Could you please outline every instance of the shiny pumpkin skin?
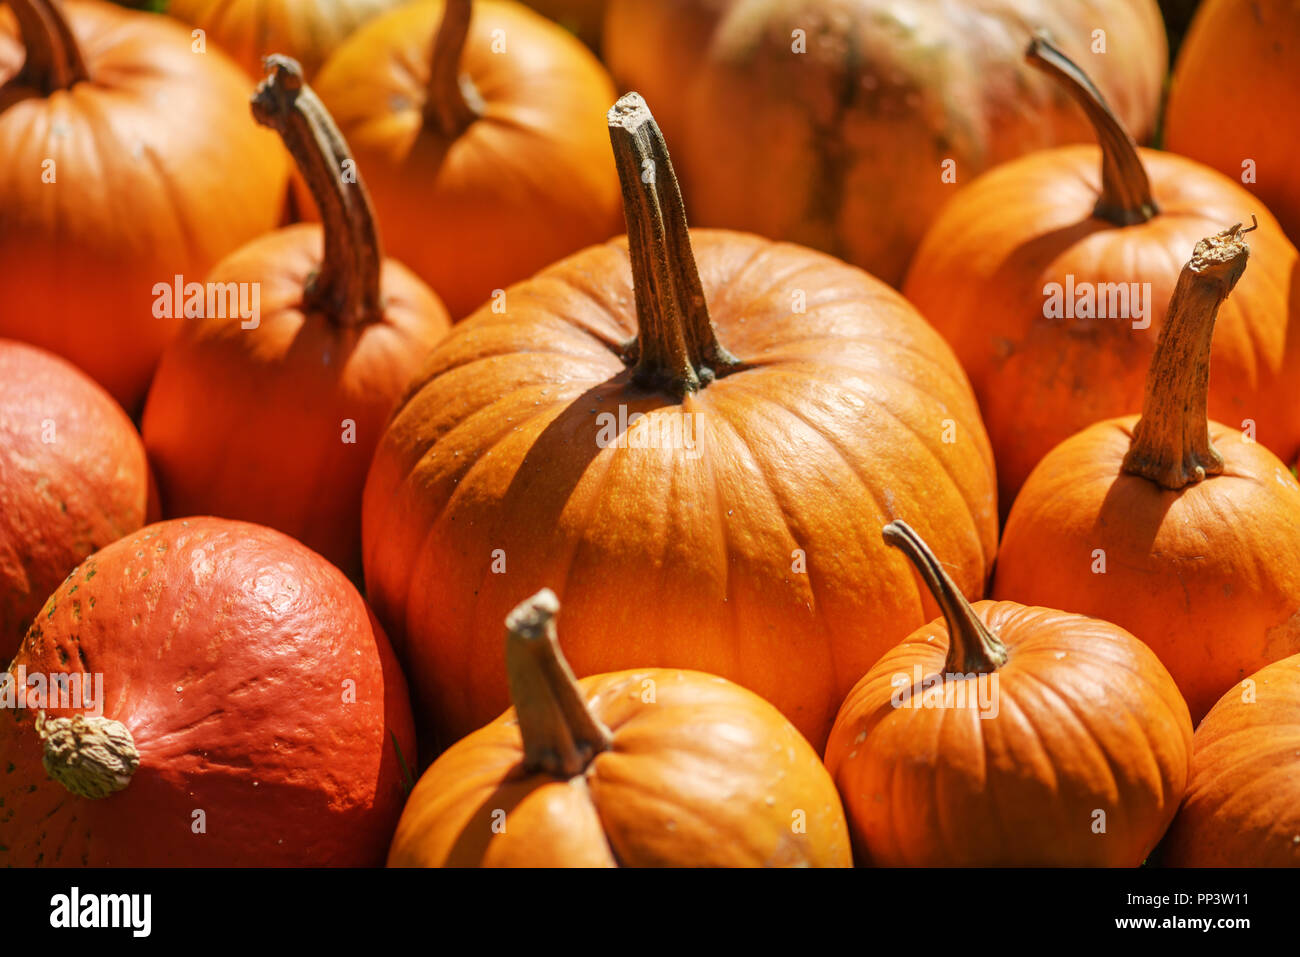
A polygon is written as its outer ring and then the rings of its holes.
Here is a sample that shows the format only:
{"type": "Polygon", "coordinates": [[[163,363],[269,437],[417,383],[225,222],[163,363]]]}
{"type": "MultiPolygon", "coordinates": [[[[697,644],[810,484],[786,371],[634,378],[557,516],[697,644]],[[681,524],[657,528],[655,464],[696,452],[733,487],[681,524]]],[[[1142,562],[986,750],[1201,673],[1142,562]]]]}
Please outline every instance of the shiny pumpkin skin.
{"type": "Polygon", "coordinates": [[[1300,176],[1294,160],[1300,145],[1300,134],[1294,122],[1279,120],[1300,113],[1300,4],[1292,0],[1206,0],[1200,6],[1181,50],[1171,83],[1166,116],[1165,148],[1199,160],[1241,183],[1246,158],[1255,161],[1255,182],[1245,185],[1278,217],[1293,242],[1300,243],[1300,176]]]}
{"type": "Polygon", "coordinates": [[[382,224],[386,249],[437,290],[454,318],[462,318],[499,290],[583,247],[623,231],[619,189],[603,118],[616,93],[601,64],[577,39],[543,17],[514,3],[476,1],[460,68],[486,101],[483,114],[451,141],[423,118],[433,39],[442,17],[442,0],[410,3],[363,26],[340,48],[321,71],[313,85],[353,150],[382,224]],[[493,53],[493,31],[504,31],[506,53],[493,53]]]}
{"type": "Polygon", "coordinates": [[[1009,659],[997,670],[996,715],[981,719],[978,709],[894,707],[895,676],[903,675],[910,686],[917,666],[923,676],[943,673],[949,637],[942,618],[922,627],[878,661],[845,699],[826,751],[826,763],[844,799],[858,863],[891,866],[1139,866],[1162,835],[1178,807],[1188,775],[1192,734],[1187,708],[1171,678],[1154,654],[1127,632],[1107,622],[1008,601],[980,601],[973,610],[1007,645],[1009,659]],[[1096,831],[1099,810],[1105,812],[1105,833],[1096,831]]]}
{"type": "MultiPolygon", "coordinates": [[[[652,108],[669,99],[683,104],[684,132],[674,137],[678,169],[695,224],[744,230],[820,248],[899,286],[922,233],[957,189],[983,171],[1033,150],[1092,139],[1090,128],[1067,97],[1022,60],[1025,46],[1036,29],[1045,29],[1072,56],[1084,63],[1134,135],[1145,138],[1155,126],[1165,69],[1165,35],[1155,0],[1085,0],[1051,4],[1022,0],[736,0],[708,32],[710,0],[696,0],[678,38],[657,0],[623,0],[628,12],[611,9],[605,37],[612,71],[621,81],[633,77],[652,108]],[[669,44],[705,43],[666,55],[658,72],[641,57],[659,57],[659,46],[620,56],[658,23],[668,31],[669,44]],[[1094,29],[1106,31],[1107,53],[1089,52],[1094,29]],[[956,184],[944,182],[944,160],[955,160],[956,184]],[[794,53],[795,30],[805,31],[806,52],[794,53]],[[611,35],[616,28],[626,36],[621,46],[611,35]]],[[[663,128],[672,135],[675,116],[668,115],[663,128]]]]}
{"type": "MultiPolygon", "coordinates": [[[[0,90],[0,247],[0,336],[18,338],[64,356],[103,385],[130,412],[138,411],[158,357],[179,324],[175,319],[155,316],[153,286],[178,274],[196,282],[225,254],[278,224],[288,176],[287,156],[273,135],[257,128],[247,111],[252,84],[219,50],[195,56],[188,31],[167,18],[97,3],[67,2],[59,5],[79,44],[92,80],[42,98],[14,84],[0,90]],[[46,160],[54,160],[55,183],[41,182],[46,160]]],[[[0,88],[16,74],[26,58],[7,7],[0,11],[0,88]]]]}
{"type": "MultiPolygon", "coordinates": [[[[1121,470],[1137,416],[1096,424],[1056,447],[1034,471],[1013,507],[1004,530],[993,587],[994,598],[1050,605],[1112,621],[1141,638],[1160,658],[1176,680],[1195,721],[1199,721],[1228,688],[1269,662],[1300,652],[1300,486],[1285,465],[1260,444],[1244,441],[1241,433],[1211,421],[1210,439],[1226,462],[1224,472],[1174,492],[1121,470]],[[1104,551],[1106,573],[1094,573],[1099,549],[1104,551]]],[[[1219,321],[1251,280],[1249,273],[1221,309],[1219,321]]]]}
{"type": "Polygon", "coordinates": [[[1251,419],[1260,442],[1289,461],[1300,448],[1300,406],[1290,398],[1300,380],[1300,303],[1300,286],[1294,280],[1300,259],[1274,218],[1245,189],[1207,168],[1173,154],[1140,149],[1160,213],[1144,223],[1118,227],[1091,215],[1100,191],[1100,149],[1092,145],[1041,152],[994,169],[955,197],[928,233],[911,266],[903,291],[954,348],[974,387],[995,452],[1002,506],[1008,509],[1032,468],[1059,442],[1101,420],[1139,411],[1146,374],[1186,254],[1202,237],[1257,215],[1260,228],[1251,234],[1251,272],[1221,309],[1213,338],[1209,416],[1244,429],[1251,419]],[[1150,283],[1148,328],[1135,329],[1131,318],[1045,318],[1046,283],[1064,284],[1069,274],[1079,283],[1150,283]]]}
{"type": "Polygon", "coordinates": [[[820,748],[844,692],[887,647],[934,612],[900,565],[882,573],[883,545],[870,518],[907,514],[949,555],[952,575],[967,595],[981,594],[997,542],[991,457],[968,385],[940,339],[898,294],[864,273],[816,252],[733,232],[692,230],[695,257],[719,341],[754,368],[724,376],[680,402],[632,384],[620,346],[636,331],[634,296],[625,238],[586,250],[507,291],[505,314],[486,307],[458,326],[435,352],[380,442],[364,494],[363,543],[367,591],[402,656],[423,711],[445,745],[480,726],[508,706],[499,624],[521,594],[552,587],[565,605],[563,649],[578,676],[638,667],[680,667],[721,675],[765,696],[820,748]],[[616,418],[620,407],[651,416],[647,429],[693,428],[695,449],[598,448],[602,410],[616,418]],[[798,292],[806,294],[806,313],[790,312],[798,292]]]}
{"type": "Polygon", "coordinates": [[[1162,847],[1161,863],[1171,867],[1300,867],[1300,729],[1300,654],[1272,663],[1251,676],[1249,688],[1239,685],[1228,690],[1197,728],[1193,742],[1192,771],[1183,804],[1162,847]]]}
{"type": "Polygon", "coordinates": [[[162,357],[143,416],[144,441],[157,475],[166,515],[212,514],[268,525],[297,538],[351,574],[360,573],[360,501],[371,457],[388,418],[427,354],[451,326],[445,308],[419,279],[394,260],[384,262],[380,281],[384,312],[382,320],[354,327],[338,326],[320,313],[303,307],[303,287],[322,262],[323,236],[319,225],[301,224],[272,233],[243,247],[215,267],[208,282],[260,283],[261,315],[257,328],[244,330],[241,319],[187,319],[162,357]]]}
{"type": "Polygon", "coordinates": [[[594,757],[584,772],[570,779],[524,771],[520,732],[513,708],[451,747],[424,773],[407,802],[389,856],[389,866],[588,867],[724,867],[789,866],[844,867],[852,865],[847,828],[835,786],[808,742],[767,701],[721,678],[690,671],[642,670],[594,676],[580,681],[583,698],[613,733],[613,748],[594,757]],[[802,810],[804,831],[792,827],[802,810]]]}
{"type": "Polygon", "coordinates": [[[44,601],[84,557],[143,525],[157,508],[141,437],[123,411],[102,388],[61,358],[21,343],[0,339],[0,661],[9,662],[44,601]]]}
{"type": "MultiPolygon", "coordinates": [[[[415,750],[406,685],[381,629],[358,592],[339,571],[298,543],[270,529],[221,519],[199,518],[153,524],[89,557],[52,597],[10,668],[45,673],[87,670],[104,674],[104,715],[128,725],[142,759],[127,788],[98,801],[75,797],[46,776],[30,710],[6,710],[0,717],[0,765],[14,768],[0,779],[0,866],[370,866],[381,864],[404,798],[394,735],[408,761],[415,750]],[[194,809],[205,811],[207,833],[194,833],[194,809]],[[348,680],[355,682],[355,702],[345,703],[348,680]]],[[[51,717],[76,713],[51,708],[51,717]]]]}

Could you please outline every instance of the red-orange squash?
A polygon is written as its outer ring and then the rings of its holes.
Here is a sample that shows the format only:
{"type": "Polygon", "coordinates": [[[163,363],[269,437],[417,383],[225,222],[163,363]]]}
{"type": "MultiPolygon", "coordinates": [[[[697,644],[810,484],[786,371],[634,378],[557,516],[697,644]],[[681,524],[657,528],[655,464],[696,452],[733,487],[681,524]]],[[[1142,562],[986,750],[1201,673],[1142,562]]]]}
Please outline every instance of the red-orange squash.
{"type": "Polygon", "coordinates": [[[141,527],[156,507],[143,445],[131,421],[104,390],[62,359],[20,343],[0,339],[0,661],[9,662],[43,602],[81,560],[94,551],[141,527]]]}
{"type": "Polygon", "coordinates": [[[363,26],[330,58],[314,83],[368,178],[390,250],[440,292],[454,318],[464,317],[498,291],[566,255],[620,232],[618,190],[600,117],[616,94],[606,72],[590,51],[566,31],[516,3],[485,0],[472,4],[467,0],[412,2],[363,26]]]}
{"type": "MultiPolygon", "coordinates": [[[[249,307],[236,314],[229,298],[220,316],[189,317],[164,354],[149,394],[143,421],[144,441],[157,473],[166,515],[213,514],[270,525],[299,539],[351,574],[360,572],[360,500],[372,454],[386,420],[429,351],[451,324],[439,299],[403,265],[383,257],[365,185],[335,127],[292,59],[275,56],[268,59],[269,75],[252,102],[257,120],[280,131],[324,212],[324,226],[297,225],[269,234],[238,250],[215,267],[205,289],[235,289],[249,307]]],[[[202,310],[211,308],[213,296],[203,296],[202,310]]]]}
{"type": "Polygon", "coordinates": [[[1007,509],[1032,468],[1059,442],[1097,421],[1140,409],[1144,378],[1186,253],[1203,236],[1256,214],[1261,227],[1253,239],[1252,277],[1223,308],[1214,341],[1210,415],[1234,427],[1253,430],[1259,441],[1290,462],[1300,448],[1300,404],[1291,397],[1300,386],[1300,289],[1297,251],[1259,200],[1217,172],[1171,153],[1138,149],[1082,70],[1049,45],[1035,40],[1028,55],[1076,97],[1094,123],[1101,148],[1079,146],[1035,153],[995,169],[958,193],[927,234],[912,265],[903,291],[952,345],[973,383],[994,448],[1002,507],[1007,509]]]}
{"type": "Polygon", "coordinates": [[[0,721],[0,866],[372,866],[381,864],[403,801],[402,763],[415,753],[407,688],[386,640],[365,602],[343,574],[300,544],[273,530],[223,519],[201,518],[152,524],[87,558],[55,592],[28,633],[0,693],[9,694],[0,721]],[[61,701],[43,700],[35,677],[76,676],[61,701]]]}
{"type": "Polygon", "coordinates": [[[1142,413],[1097,423],[1061,443],[1034,469],[1011,510],[998,558],[993,594],[998,598],[1057,607],[1110,620],[1136,634],[1157,653],[1178,683],[1195,722],[1234,684],[1274,660],[1300,653],[1300,487],[1287,466],[1252,437],[1206,417],[1208,384],[1223,374],[1210,360],[1216,313],[1235,286],[1234,297],[1273,277],[1245,269],[1249,250],[1238,226],[1199,242],[1179,278],[1151,366],[1142,413]]]}
{"type": "Polygon", "coordinates": [[[98,381],[131,412],[138,411],[159,355],[179,323],[158,311],[153,288],[179,274],[196,281],[223,255],[277,224],[287,183],[287,158],[274,138],[257,129],[247,114],[248,80],[219,51],[195,55],[189,32],[171,20],[102,3],[10,0],[0,17],[0,336],[24,340],[67,358],[98,381]]]}
{"type": "Polygon", "coordinates": [[[942,608],[944,617],[920,628],[873,666],[844,701],[826,750],[826,763],[843,796],[858,863],[891,866],[1139,866],[1176,813],[1188,776],[1193,731],[1186,706],[1168,672],[1147,646],[1110,622],[1009,601],[968,604],[926,544],[902,521],[885,527],[885,539],[904,551],[942,608]]]}
{"type": "Polygon", "coordinates": [[[737,233],[688,230],[670,158],[644,100],[629,93],[609,113],[610,134],[624,188],[629,237],[588,249],[507,290],[502,313],[486,306],[456,328],[434,353],[380,442],[364,493],[363,538],[367,591],[404,657],[424,715],[445,745],[489,721],[509,705],[498,625],[521,594],[553,586],[566,606],[565,652],[580,676],[640,667],[686,668],[724,676],[768,698],[819,748],[853,676],[928,615],[913,579],[882,567],[880,539],[860,533],[863,517],[915,513],[951,557],[955,579],[972,596],[981,593],[996,546],[992,462],[968,384],[940,339],[900,295],[861,271],[811,250],[737,233]]]}
{"type": "Polygon", "coordinates": [[[645,669],[599,675],[576,681],[558,645],[554,620],[560,606],[552,592],[544,590],[516,608],[508,618],[504,653],[514,707],[448,749],[423,775],[406,804],[389,855],[389,865],[399,867],[793,867],[850,867],[850,845],[839,797],[816,751],[776,709],[758,696],[719,677],[688,671],[645,669]]]}

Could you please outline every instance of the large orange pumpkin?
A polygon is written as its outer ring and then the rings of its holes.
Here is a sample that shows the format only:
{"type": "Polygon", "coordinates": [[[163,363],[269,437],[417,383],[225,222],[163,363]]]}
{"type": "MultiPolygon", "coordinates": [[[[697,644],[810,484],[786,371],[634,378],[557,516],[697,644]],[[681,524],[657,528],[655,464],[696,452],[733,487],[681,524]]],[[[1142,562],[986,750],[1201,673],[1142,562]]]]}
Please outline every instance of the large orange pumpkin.
{"type": "Polygon", "coordinates": [[[558,645],[554,620],[560,608],[552,591],[544,590],[515,609],[508,618],[504,655],[514,707],[451,747],[425,772],[406,804],[389,854],[389,866],[596,867],[719,867],[790,866],[845,867],[851,864],[849,839],[838,794],[816,751],[770,703],[724,679],[696,672],[647,669],[599,675],[576,681],[558,645]]]}
{"type": "Polygon", "coordinates": [[[139,528],[156,508],[143,446],[132,422],[104,390],[62,359],[21,343],[0,340],[0,660],[9,661],[45,600],[80,561],[90,553],[139,528]]]}
{"type": "Polygon", "coordinates": [[[360,572],[360,500],[370,458],[387,419],[428,352],[451,325],[439,299],[400,263],[384,259],[364,180],[355,171],[349,151],[294,60],[273,55],[268,61],[269,75],[252,102],[258,120],[280,132],[324,213],[324,226],[297,225],[272,233],[242,248],[216,266],[207,282],[241,291],[259,288],[258,314],[189,317],[161,359],[144,414],[143,433],[168,515],[214,514],[266,524],[295,536],[352,574],[360,572]]]}
{"type": "Polygon", "coordinates": [[[1277,216],[1293,241],[1300,243],[1300,174],[1295,157],[1300,148],[1300,126],[1293,120],[1300,112],[1300,4],[1292,0],[1206,0],[1201,4],[1180,53],[1172,80],[1165,122],[1165,147],[1198,160],[1243,183],[1277,216]]]}
{"type": "Polygon", "coordinates": [[[714,0],[614,0],[606,30],[607,55],[614,77],[657,103],[677,102],[683,130],[670,125],[692,211],[700,225],[742,229],[823,249],[898,285],[926,228],[957,188],[988,168],[1034,150],[1088,139],[1088,127],[1061,93],[1023,64],[1021,51],[1035,29],[1047,30],[1066,50],[1089,61],[1126,123],[1142,137],[1151,132],[1159,107],[1166,60],[1164,31],[1155,0],[1077,0],[1065,4],[1006,0],[738,0],[726,5],[714,0]]]}
{"type": "MultiPolygon", "coordinates": [[[[1116,622],[1146,642],[1171,670],[1197,722],[1230,686],[1269,662],[1300,652],[1300,486],[1284,463],[1248,435],[1207,419],[1207,380],[1211,380],[1211,338],[1220,306],[1242,276],[1249,251],[1239,225],[1200,242],[1179,278],[1150,370],[1142,414],[1097,423],[1060,444],[1034,469],[1011,510],[997,563],[994,597],[1063,608],[1116,622]]],[[[1240,292],[1273,278],[1252,268],[1241,282],[1240,292]]]]}
{"type": "Polygon", "coordinates": [[[1036,39],[1028,55],[1073,93],[1094,123],[1101,146],[1064,148],[1028,156],[996,169],[960,192],[928,233],[912,265],[904,291],[952,345],[974,384],[994,448],[1002,507],[1007,509],[1030,471],[1057,443],[1092,423],[1140,409],[1144,378],[1186,252],[1204,235],[1256,214],[1261,227],[1254,239],[1252,278],[1223,308],[1214,342],[1210,414],[1225,423],[1254,432],[1260,442],[1290,461],[1300,449],[1300,405],[1291,398],[1300,381],[1300,286],[1296,283],[1297,251],[1258,200],[1219,173],[1171,153],[1139,150],[1083,72],[1050,45],[1036,39]]]}
{"type": "Polygon", "coordinates": [[[902,521],[885,526],[884,539],[904,551],[942,608],[944,617],[920,628],[873,666],[844,701],[826,750],[826,763],[843,795],[859,862],[887,866],[1140,866],[1175,814],[1187,780],[1192,734],[1188,710],[1168,672],[1144,644],[1110,622],[1009,601],[968,603],[923,540],[902,521]]]}
{"type": "Polygon", "coordinates": [[[1185,867],[1300,867],[1300,654],[1266,666],[1227,692],[1196,728],[1188,789],[1182,806],[1162,847],[1162,864],[1185,867]]]}
{"type": "Polygon", "coordinates": [[[927,617],[912,577],[881,568],[882,543],[860,532],[863,515],[923,514],[927,531],[945,547],[963,590],[980,594],[997,544],[992,462],[967,382],[940,339],[896,292],[862,272],[814,251],[737,233],[688,230],[671,162],[644,100],[629,93],[608,114],[630,237],[578,253],[506,292],[504,313],[486,306],[455,329],[434,354],[380,442],[364,494],[363,537],[367,590],[403,654],[426,716],[446,744],[490,720],[508,705],[498,626],[519,595],[553,584],[566,606],[565,651],[580,676],[637,667],[681,667],[721,675],[765,696],[820,748],[843,694],[880,652],[927,617]]]}
{"type": "Polygon", "coordinates": [[[484,0],[471,6],[469,0],[412,2],[365,25],[331,57],[314,83],[368,178],[390,250],[439,291],[453,316],[460,319],[509,284],[586,245],[606,239],[620,230],[618,192],[600,119],[615,94],[603,67],[579,41],[554,24],[515,3],[484,0]]]}
{"type": "Polygon", "coordinates": [[[248,81],[220,52],[194,55],[189,32],[167,18],[122,9],[105,3],[10,0],[8,10],[0,9],[0,323],[0,335],[28,341],[69,359],[108,389],[131,412],[137,411],[160,353],[179,323],[157,311],[153,288],[178,274],[197,280],[224,254],[277,224],[288,176],[284,151],[247,116],[248,81]]]}
{"type": "Polygon", "coordinates": [[[200,518],[152,524],[88,557],[51,596],[7,672],[0,723],[0,866],[372,866],[381,864],[402,804],[402,764],[415,750],[406,684],[380,627],[361,596],[339,571],[296,541],[266,528],[222,519],[200,518]],[[61,686],[57,703],[49,693],[56,677],[61,686]]]}

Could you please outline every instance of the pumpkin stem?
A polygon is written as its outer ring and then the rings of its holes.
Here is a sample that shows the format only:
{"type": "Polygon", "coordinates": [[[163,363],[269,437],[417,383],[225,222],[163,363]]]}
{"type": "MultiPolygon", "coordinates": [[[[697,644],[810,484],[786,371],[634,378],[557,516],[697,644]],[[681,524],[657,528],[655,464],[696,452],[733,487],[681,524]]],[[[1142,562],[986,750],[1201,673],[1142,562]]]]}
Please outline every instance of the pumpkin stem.
{"type": "Polygon", "coordinates": [[[1094,127],[1102,152],[1102,190],[1093,214],[1120,227],[1144,222],[1159,214],[1153,198],[1149,179],[1141,160],[1136,143],[1110,108],[1101,93],[1082,69],[1042,36],[1032,38],[1025,58],[1036,67],[1054,77],[1082,107],[1094,127]]]}
{"type": "Polygon", "coordinates": [[[482,99],[469,77],[461,73],[460,66],[469,28],[472,11],[471,0],[446,0],[439,28],[434,39],[430,79],[426,89],[425,119],[448,139],[456,139],[483,111],[482,99]]]}
{"type": "Polygon", "coordinates": [[[901,520],[896,520],[883,527],[882,535],[886,543],[904,552],[941,608],[950,635],[944,673],[951,674],[981,674],[994,671],[1007,661],[1007,652],[1004,644],[981,620],[925,542],[911,527],[901,520]]]}
{"type": "Polygon", "coordinates": [[[1181,270],[1149,369],[1142,411],[1122,466],[1125,472],[1141,476],[1174,491],[1223,471],[1224,461],[1209,439],[1208,390],[1212,336],[1218,310],[1245,270],[1250,250],[1242,236],[1258,226],[1252,215],[1253,226],[1245,230],[1240,223],[1197,243],[1190,261],[1181,270]]]}
{"type": "Polygon", "coordinates": [[[35,729],[44,746],[43,765],[48,775],[75,795],[89,799],[100,799],[127,787],[139,765],[139,755],[129,729],[120,722],[95,715],[75,715],[71,718],[48,718],[43,710],[36,715],[35,729]]]}
{"type": "Polygon", "coordinates": [[[555,620],[560,605],[552,590],[544,589],[516,607],[506,618],[506,663],[510,690],[524,745],[524,768],[530,772],[543,772],[558,777],[569,778],[580,774],[597,754],[608,749],[612,742],[611,732],[588,709],[572,672],[558,645],[555,620]]]}
{"type": "Polygon", "coordinates": [[[645,387],[669,392],[679,398],[700,389],[717,377],[741,368],[741,363],[719,344],[710,318],[692,248],[679,186],[661,131],[641,95],[628,92],[608,112],[607,119],[622,191],[638,320],[638,336],[628,361],[634,363],[634,378],[645,387]]]}
{"type": "Polygon", "coordinates": [[[17,22],[21,41],[26,51],[26,60],[19,75],[23,82],[31,84],[47,96],[58,90],[67,90],[78,82],[90,79],[78,45],[66,20],[54,0],[9,0],[9,5],[17,22]]]}
{"type": "Polygon", "coordinates": [[[304,307],[321,312],[342,327],[377,320],[381,314],[380,277],[382,253],[369,195],[348,147],[326,108],[308,85],[298,62],[283,55],[270,55],[264,61],[268,74],[252,97],[252,113],[257,122],[278,131],[308,185],[322,217],[325,249],[321,266],[304,291],[304,307]]]}

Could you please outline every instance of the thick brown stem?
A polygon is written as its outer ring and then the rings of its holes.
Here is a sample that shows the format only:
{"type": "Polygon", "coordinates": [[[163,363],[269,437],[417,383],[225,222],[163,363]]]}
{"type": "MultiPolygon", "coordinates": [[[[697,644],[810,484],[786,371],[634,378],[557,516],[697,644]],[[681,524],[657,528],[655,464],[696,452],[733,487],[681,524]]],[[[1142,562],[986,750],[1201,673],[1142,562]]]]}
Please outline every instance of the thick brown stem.
{"type": "Polygon", "coordinates": [[[26,57],[20,76],[22,80],[48,95],[58,90],[66,90],[78,82],[87,80],[89,76],[79,48],[65,18],[54,0],[9,0],[9,5],[17,22],[26,57]]]}
{"type": "Polygon", "coordinates": [[[574,676],[558,645],[555,622],[560,604],[552,591],[544,589],[516,607],[507,618],[506,662],[509,685],[524,745],[524,767],[531,772],[542,772],[567,779],[582,773],[595,756],[611,747],[611,731],[588,710],[574,676]]]}
{"type": "Polygon", "coordinates": [[[344,327],[377,320],[381,315],[380,278],[382,255],[373,208],[363,181],[346,144],[328,112],[306,82],[299,64],[289,57],[274,55],[265,58],[268,75],[252,97],[252,111],[256,121],[277,131],[294,158],[320,210],[324,235],[323,263],[305,290],[304,305],[344,327]]]}
{"type": "Polygon", "coordinates": [[[641,385],[680,396],[697,391],[716,377],[738,369],[742,364],[719,344],[708,310],[693,252],[680,190],[662,134],[644,100],[634,92],[621,97],[607,115],[608,124],[623,196],[638,321],[638,337],[634,353],[634,376],[641,385]]]}
{"type": "Polygon", "coordinates": [[[1208,390],[1212,336],[1218,310],[1245,270],[1250,250],[1242,236],[1257,226],[1244,229],[1239,224],[1197,243],[1191,259],[1180,273],[1148,372],[1143,408],[1122,466],[1126,472],[1144,477],[1172,491],[1223,471],[1224,461],[1210,441],[1208,421],[1208,390]]]}
{"type": "Polygon", "coordinates": [[[440,25],[434,41],[430,78],[426,92],[425,119],[449,139],[455,139],[482,113],[482,100],[469,77],[462,74],[460,66],[472,14],[472,0],[446,0],[440,25]]]}
{"type": "Polygon", "coordinates": [[[885,525],[882,534],[886,543],[904,552],[941,608],[949,634],[949,645],[944,671],[949,674],[981,674],[994,671],[1007,661],[1007,652],[1003,643],[981,620],[921,537],[903,521],[897,520],[885,525]]]}
{"type": "Polygon", "coordinates": [[[1042,71],[1054,77],[1081,106],[1094,127],[1102,152],[1102,190],[1093,215],[1120,226],[1144,222],[1157,215],[1158,209],[1153,199],[1149,180],[1135,142],[1109,107],[1101,93],[1082,69],[1043,37],[1035,37],[1030,43],[1026,53],[1027,60],[1042,71]]]}

